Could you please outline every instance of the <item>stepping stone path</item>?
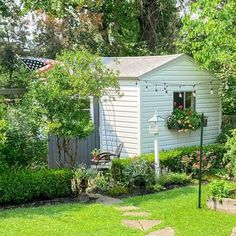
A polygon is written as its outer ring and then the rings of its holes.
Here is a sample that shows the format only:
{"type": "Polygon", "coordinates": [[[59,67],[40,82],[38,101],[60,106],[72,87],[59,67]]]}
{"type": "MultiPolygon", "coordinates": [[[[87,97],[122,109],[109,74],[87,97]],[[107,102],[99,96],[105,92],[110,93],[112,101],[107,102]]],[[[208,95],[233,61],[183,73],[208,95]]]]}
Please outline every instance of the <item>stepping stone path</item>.
{"type": "MultiPolygon", "coordinates": [[[[142,230],[140,231],[147,231],[153,227],[161,223],[161,221],[159,220],[155,220],[141,219],[139,220],[122,220],[122,224],[130,228],[142,230]]],[[[149,217],[151,214],[149,212],[145,212],[137,211],[141,209],[140,208],[135,206],[125,206],[117,208],[117,209],[123,212],[123,216],[128,216],[145,217],[149,217]]],[[[145,236],[174,236],[174,230],[170,227],[166,227],[168,228],[161,229],[150,233],[145,236]]],[[[236,236],[236,234],[232,234],[232,236],[236,236]]]]}
{"type": "Polygon", "coordinates": [[[236,236],[236,229],[235,227],[232,231],[232,232],[231,236],[236,236]]]}
{"type": "Polygon", "coordinates": [[[150,233],[146,236],[174,236],[174,230],[172,228],[168,227],[167,228],[161,229],[157,231],[155,231],[151,233],[150,233]]]}
{"type": "Polygon", "coordinates": [[[96,201],[96,203],[101,203],[105,205],[120,204],[124,201],[121,200],[116,198],[108,197],[110,196],[101,195],[96,201]]]}
{"type": "Polygon", "coordinates": [[[146,212],[125,212],[124,211],[123,216],[130,216],[143,217],[147,217],[151,215],[150,213],[146,212]]]}
{"type": "Polygon", "coordinates": [[[123,220],[122,223],[127,226],[131,228],[140,229],[138,230],[146,231],[157,225],[161,223],[159,220],[123,220]]]}
{"type": "Polygon", "coordinates": [[[134,206],[125,206],[123,207],[119,207],[118,210],[123,211],[129,211],[138,210],[141,208],[134,206]]]}

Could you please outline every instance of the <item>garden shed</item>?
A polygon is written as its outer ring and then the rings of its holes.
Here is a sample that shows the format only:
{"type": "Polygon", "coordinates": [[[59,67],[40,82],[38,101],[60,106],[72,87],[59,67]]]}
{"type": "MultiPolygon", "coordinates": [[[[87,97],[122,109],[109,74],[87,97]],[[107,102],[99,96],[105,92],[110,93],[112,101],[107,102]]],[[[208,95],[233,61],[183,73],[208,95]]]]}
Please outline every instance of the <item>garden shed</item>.
{"type": "MultiPolygon", "coordinates": [[[[209,73],[200,69],[191,57],[184,54],[175,54],[177,55],[155,56],[131,57],[103,58],[104,63],[108,68],[119,72],[119,79],[122,96],[113,98],[102,98],[100,105],[100,148],[104,151],[108,150],[112,152],[121,141],[125,144],[122,152],[122,156],[135,156],[144,153],[153,152],[153,135],[149,134],[148,125],[148,119],[153,116],[155,109],[158,115],[166,119],[172,112],[175,107],[180,107],[183,109],[190,109],[200,113],[204,113],[208,118],[208,125],[204,129],[204,144],[214,143],[216,140],[221,128],[221,105],[219,93],[220,82],[209,73]]],[[[165,122],[160,127],[159,139],[160,145],[160,149],[164,150],[182,146],[198,145],[200,138],[200,129],[180,131],[176,129],[169,129],[165,122]]]]}

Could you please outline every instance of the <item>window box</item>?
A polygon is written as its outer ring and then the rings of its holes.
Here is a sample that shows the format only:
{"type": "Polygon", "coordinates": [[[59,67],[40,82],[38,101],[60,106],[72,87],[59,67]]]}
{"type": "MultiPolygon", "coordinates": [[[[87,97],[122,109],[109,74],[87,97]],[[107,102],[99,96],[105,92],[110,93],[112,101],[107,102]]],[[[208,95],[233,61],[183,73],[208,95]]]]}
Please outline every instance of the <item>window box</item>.
{"type": "Polygon", "coordinates": [[[170,129],[183,131],[194,130],[198,129],[201,125],[201,115],[196,112],[189,109],[183,109],[175,108],[173,112],[167,118],[167,127],[170,129]]]}

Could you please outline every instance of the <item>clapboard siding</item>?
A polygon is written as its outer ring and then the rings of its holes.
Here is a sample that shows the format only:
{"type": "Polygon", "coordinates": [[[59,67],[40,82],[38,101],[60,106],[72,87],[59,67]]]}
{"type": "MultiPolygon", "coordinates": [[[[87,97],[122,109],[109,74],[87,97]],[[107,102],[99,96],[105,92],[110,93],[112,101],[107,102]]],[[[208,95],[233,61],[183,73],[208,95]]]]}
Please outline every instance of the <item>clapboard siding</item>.
{"type": "MultiPolygon", "coordinates": [[[[199,69],[199,67],[190,59],[185,58],[181,60],[177,60],[160,70],[155,70],[141,77],[140,80],[145,80],[148,84],[148,89],[145,89],[145,83],[140,83],[140,100],[141,134],[141,153],[153,152],[153,135],[149,134],[148,129],[148,119],[154,114],[154,110],[157,110],[159,116],[167,117],[173,110],[173,92],[178,92],[179,88],[178,84],[189,85],[187,86],[182,86],[181,91],[192,91],[193,89],[192,84],[204,83],[214,79],[210,74],[199,69]],[[158,92],[155,92],[155,83],[168,83],[177,84],[176,86],[170,86],[167,88],[168,94],[163,91],[163,86],[157,86],[158,92]]],[[[216,80],[213,84],[214,95],[210,95],[210,88],[209,84],[199,85],[196,86],[196,111],[200,113],[204,112],[205,115],[208,116],[208,126],[204,130],[204,143],[206,144],[215,142],[220,130],[221,120],[221,110],[220,99],[218,93],[219,84],[216,80]]],[[[170,130],[164,124],[160,129],[160,147],[162,150],[169,149],[181,146],[198,145],[200,141],[200,130],[195,131],[181,132],[170,130]]]]}
{"type": "Polygon", "coordinates": [[[138,112],[139,108],[138,99],[138,92],[137,87],[134,80],[120,80],[120,88],[123,95],[122,97],[116,97],[114,101],[105,98],[101,99],[100,110],[100,115],[101,121],[100,125],[101,149],[104,151],[112,151],[114,152],[117,146],[120,142],[124,142],[124,147],[121,156],[128,156],[137,155],[138,140],[138,135],[139,131],[138,126],[138,118],[139,114],[138,112]]]}

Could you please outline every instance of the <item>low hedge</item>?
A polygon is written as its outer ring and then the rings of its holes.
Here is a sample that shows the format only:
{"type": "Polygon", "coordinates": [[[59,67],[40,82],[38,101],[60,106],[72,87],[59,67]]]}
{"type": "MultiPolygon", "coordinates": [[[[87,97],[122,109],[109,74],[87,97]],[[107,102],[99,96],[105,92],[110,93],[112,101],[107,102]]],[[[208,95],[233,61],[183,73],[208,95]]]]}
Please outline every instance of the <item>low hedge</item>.
{"type": "MultiPolygon", "coordinates": [[[[184,166],[182,157],[187,157],[187,159],[197,159],[196,154],[200,148],[199,146],[191,146],[189,147],[182,147],[165,151],[160,151],[160,162],[161,168],[166,168],[172,172],[181,172],[192,173],[193,171],[192,167],[186,168],[188,169],[183,170],[184,166]]],[[[224,145],[218,144],[213,144],[203,146],[204,155],[212,157],[212,164],[211,169],[223,167],[223,158],[225,151],[224,145]]],[[[112,164],[111,172],[114,179],[118,181],[122,179],[122,172],[124,168],[132,162],[133,158],[125,158],[123,159],[113,159],[112,164]]],[[[154,163],[154,153],[144,154],[136,158],[147,161],[150,165],[154,163]]]]}
{"type": "Polygon", "coordinates": [[[158,181],[159,184],[164,187],[167,188],[177,185],[178,186],[184,186],[191,183],[191,178],[185,174],[183,173],[168,173],[166,174],[161,176],[159,180],[158,181]]]}
{"type": "Polygon", "coordinates": [[[16,204],[23,203],[35,200],[39,200],[50,199],[58,197],[64,197],[72,195],[71,184],[71,180],[73,177],[73,173],[69,170],[64,169],[62,170],[50,170],[46,169],[42,170],[27,170],[23,170],[11,171],[7,173],[0,174],[0,204],[16,204]]]}
{"type": "MultiPolygon", "coordinates": [[[[189,158],[196,159],[197,152],[200,150],[200,146],[190,146],[188,147],[181,147],[174,149],[160,152],[160,164],[162,168],[166,168],[170,171],[175,172],[182,172],[183,170],[183,159],[181,158],[185,157],[189,158]]],[[[222,166],[223,164],[223,159],[225,151],[225,147],[223,145],[216,143],[218,144],[211,144],[203,146],[203,149],[204,157],[214,157],[212,161],[212,168],[218,168],[222,166]]],[[[151,163],[155,162],[154,161],[154,154],[152,153],[150,154],[144,154],[139,157],[142,159],[147,160],[151,163]]],[[[186,171],[190,173],[193,170],[190,168],[186,171]]]]}

